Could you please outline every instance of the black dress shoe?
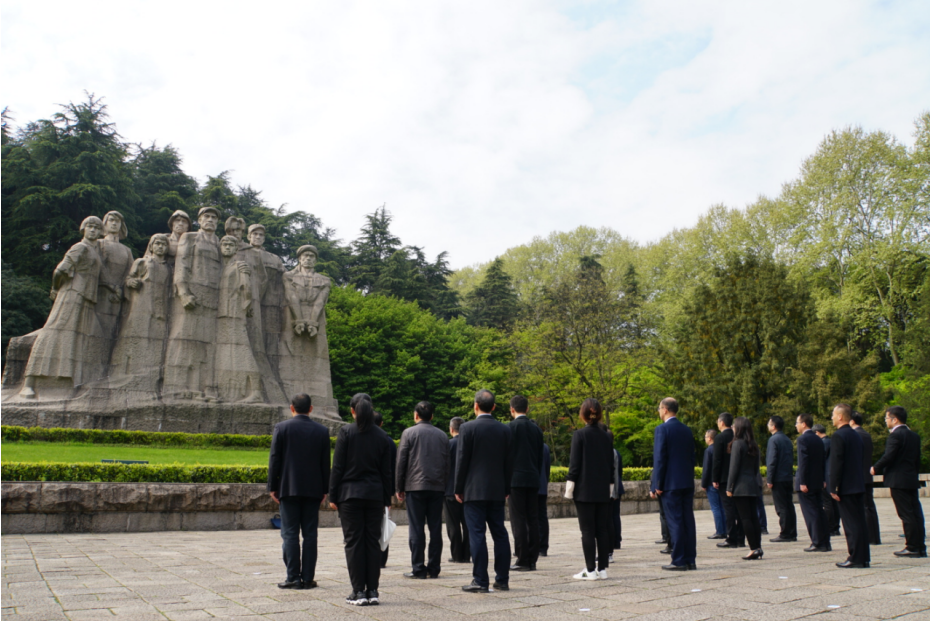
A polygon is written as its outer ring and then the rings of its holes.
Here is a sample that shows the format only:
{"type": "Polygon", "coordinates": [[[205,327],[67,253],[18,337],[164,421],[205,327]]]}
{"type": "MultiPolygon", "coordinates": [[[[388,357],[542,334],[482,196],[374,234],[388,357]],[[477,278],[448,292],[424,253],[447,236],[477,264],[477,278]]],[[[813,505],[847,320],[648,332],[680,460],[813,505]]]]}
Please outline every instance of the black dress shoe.
{"type": "Polygon", "coordinates": [[[833,536],[840,536],[841,534],[841,533],[839,529],[837,529],[835,530],[830,532],[830,535],[833,536]]]}
{"type": "Polygon", "coordinates": [[[278,588],[283,589],[301,589],[301,580],[297,579],[292,581],[287,580],[281,583],[278,583],[278,588]]]}
{"type": "Polygon", "coordinates": [[[672,553],[672,549],[671,547],[667,547],[661,550],[660,549],[660,553],[665,554],[670,554],[672,553]]]}
{"type": "Polygon", "coordinates": [[[836,563],[836,566],[842,568],[869,568],[869,563],[855,563],[851,561],[847,560],[848,561],[840,562],[836,563]]]}
{"type": "Polygon", "coordinates": [[[787,538],[779,536],[774,538],[770,539],[770,542],[778,543],[783,542],[796,542],[798,538],[787,538]]]}
{"type": "Polygon", "coordinates": [[[802,551],[809,552],[813,552],[818,551],[818,547],[812,544],[811,545],[807,547],[802,551]]]}
{"type": "Polygon", "coordinates": [[[666,545],[670,542],[666,540],[659,540],[654,542],[657,544],[666,544],[666,545]]]}
{"type": "Polygon", "coordinates": [[[300,589],[303,590],[307,590],[315,588],[318,586],[316,581],[314,580],[310,580],[312,581],[305,581],[301,583],[301,585],[300,589]]]}
{"type": "Polygon", "coordinates": [[[715,545],[719,548],[737,548],[738,546],[737,544],[733,544],[727,541],[723,541],[723,542],[718,543],[715,545]]]}
{"type": "Polygon", "coordinates": [[[928,556],[926,551],[921,552],[904,549],[905,550],[895,551],[893,554],[898,557],[909,558],[925,558],[928,556]]]}
{"type": "Polygon", "coordinates": [[[425,579],[427,578],[427,574],[419,574],[411,572],[407,572],[402,575],[406,578],[415,579],[425,579]]]}
{"type": "Polygon", "coordinates": [[[821,546],[814,551],[819,552],[832,552],[832,546],[827,545],[829,546],[821,546]]]}
{"type": "Polygon", "coordinates": [[[531,571],[535,571],[536,569],[535,565],[519,565],[515,564],[515,565],[510,566],[509,570],[514,571],[522,572],[531,571]]]}
{"type": "Polygon", "coordinates": [[[547,551],[540,551],[539,555],[543,557],[547,557],[547,551]]]}
{"type": "Polygon", "coordinates": [[[758,560],[763,557],[763,553],[762,549],[753,550],[749,555],[742,557],[744,561],[745,560],[758,560]]]}
{"type": "Polygon", "coordinates": [[[763,528],[762,530],[761,528],[761,534],[763,535],[767,535],[770,533],[767,531],[768,530],[763,528]]]}
{"type": "Polygon", "coordinates": [[[687,570],[697,570],[697,568],[696,564],[686,564],[687,570]]]}
{"type": "Polygon", "coordinates": [[[662,568],[663,570],[676,571],[688,571],[688,565],[678,565],[670,564],[668,565],[663,565],[662,568]]]}
{"type": "Polygon", "coordinates": [[[479,585],[474,579],[470,584],[462,587],[462,591],[473,593],[488,593],[489,591],[488,587],[479,585]]]}
{"type": "Polygon", "coordinates": [[[713,535],[706,538],[713,540],[720,539],[725,539],[727,535],[723,534],[715,534],[713,535]]]}
{"type": "Polygon", "coordinates": [[[509,584],[501,583],[495,581],[492,586],[495,591],[509,591],[509,584]]]}

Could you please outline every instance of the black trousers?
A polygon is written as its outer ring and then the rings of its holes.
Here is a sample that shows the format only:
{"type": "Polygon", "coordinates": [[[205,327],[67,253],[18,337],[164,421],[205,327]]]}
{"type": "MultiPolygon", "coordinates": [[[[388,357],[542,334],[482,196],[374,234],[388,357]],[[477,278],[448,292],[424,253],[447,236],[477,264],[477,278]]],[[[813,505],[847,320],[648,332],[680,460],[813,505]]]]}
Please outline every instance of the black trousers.
{"type": "Polygon", "coordinates": [[[910,551],[926,552],[926,543],[925,520],[917,489],[910,489],[890,488],[891,495],[898,515],[902,519],[905,536],[906,549],[910,551]]]}
{"type": "Polygon", "coordinates": [[[539,549],[542,554],[547,554],[549,546],[549,523],[547,509],[547,503],[548,495],[539,494],[537,503],[538,517],[540,536],[540,544],[539,549]]]}
{"type": "Polygon", "coordinates": [[[442,517],[444,493],[440,491],[408,491],[405,498],[408,521],[408,540],[411,553],[412,574],[438,576],[440,572],[441,560],[443,546],[442,529],[442,517]],[[424,527],[428,525],[429,532],[428,562],[424,565],[424,556],[426,552],[426,539],[424,527]]]}
{"type": "Polygon", "coordinates": [[[663,504],[659,498],[659,513],[661,536],[661,540],[665,542],[671,548],[671,538],[665,511],[664,502],[663,504]]]}
{"type": "Polygon", "coordinates": [[[349,576],[353,591],[377,590],[379,585],[382,552],[379,543],[382,521],[385,508],[380,500],[347,499],[337,505],[344,535],[347,565],[349,576]]]}
{"type": "Polygon", "coordinates": [[[806,492],[798,491],[798,498],[802,513],[812,545],[819,548],[826,547],[830,547],[830,532],[828,528],[822,501],[822,492],[818,490],[806,492]]]}
{"type": "Polygon", "coordinates": [[[281,530],[283,557],[287,572],[287,581],[299,580],[310,583],[314,578],[317,559],[318,522],[321,499],[314,499],[303,497],[285,497],[280,499],[281,530]],[[303,542],[302,548],[298,538],[302,532],[303,542]]]}
{"type": "Polygon", "coordinates": [[[464,512],[469,531],[469,537],[473,566],[473,580],[480,586],[489,587],[488,563],[489,558],[485,532],[489,530],[493,540],[495,581],[500,584],[509,584],[509,571],[511,552],[510,540],[505,525],[505,501],[465,501],[464,512]]]}
{"type": "Polygon", "coordinates": [[[774,482],[772,489],[773,502],[777,514],[779,518],[780,532],[779,536],[782,538],[792,539],[797,538],[797,517],[793,501],[792,481],[774,482]]]}
{"type": "MultiPolygon", "coordinates": [[[[721,483],[719,490],[721,503],[723,507],[727,524],[727,536],[726,541],[731,545],[746,546],[746,538],[743,521],[740,516],[734,501],[735,497],[731,497],[726,494],[725,484],[721,483]]],[[[758,520],[758,513],[755,518],[758,520]]],[[[755,512],[755,504],[753,508],[755,512]]]]}
{"type": "Polygon", "coordinates": [[[539,547],[538,492],[538,487],[512,487],[509,499],[511,529],[514,539],[514,549],[516,556],[516,564],[522,566],[531,566],[536,564],[539,554],[539,547]]]}
{"type": "Polygon", "coordinates": [[[463,563],[470,562],[471,558],[468,529],[465,523],[463,504],[458,502],[454,496],[445,496],[444,501],[444,511],[447,535],[450,541],[450,550],[452,562],[463,563]]]}
{"type": "Polygon", "coordinates": [[[822,493],[822,500],[828,527],[831,534],[838,531],[840,527],[840,515],[837,501],[834,500],[828,491],[825,488],[822,493]]]}
{"type": "Polygon", "coordinates": [[[866,520],[868,528],[870,545],[881,545],[880,528],[876,506],[874,500],[874,490],[872,484],[867,484],[865,494],[865,504],[866,520]]]}
{"type": "Polygon", "coordinates": [[[840,501],[838,501],[839,511],[846,539],[849,554],[848,560],[855,563],[870,563],[870,554],[868,530],[865,516],[864,493],[857,494],[846,494],[840,495],[840,501]]]}
{"type": "Polygon", "coordinates": [[[621,498],[611,499],[612,547],[615,550],[621,548],[622,536],[622,529],[620,507],[621,498]]]}
{"type": "Polygon", "coordinates": [[[761,549],[761,526],[757,508],[758,498],[754,496],[734,496],[732,497],[726,496],[732,500],[739,516],[746,539],[751,550],[756,550],[761,549]]]}
{"type": "Polygon", "coordinates": [[[385,568],[388,560],[390,550],[389,545],[382,551],[381,562],[381,568],[385,568]]]}
{"type": "Polygon", "coordinates": [[[576,510],[582,537],[582,547],[587,570],[590,571],[607,569],[612,545],[610,534],[610,501],[598,503],[575,501],[576,510]]]}

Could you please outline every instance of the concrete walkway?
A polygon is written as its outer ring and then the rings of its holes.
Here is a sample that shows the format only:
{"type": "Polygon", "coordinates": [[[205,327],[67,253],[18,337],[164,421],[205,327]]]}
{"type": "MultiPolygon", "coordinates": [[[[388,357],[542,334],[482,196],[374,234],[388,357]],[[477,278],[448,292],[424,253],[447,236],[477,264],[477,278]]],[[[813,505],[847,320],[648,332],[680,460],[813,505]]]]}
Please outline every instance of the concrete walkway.
{"type": "MultiPolygon", "coordinates": [[[[581,582],[570,578],[583,567],[576,519],[552,520],[550,556],[540,559],[538,572],[511,575],[511,591],[484,595],[462,593],[460,587],[470,581],[470,566],[446,564],[439,580],[415,581],[401,577],[407,566],[406,526],[398,528],[387,569],[382,574],[380,607],[353,608],[343,603],[349,589],[340,529],[321,529],[317,578],[321,588],[309,591],[281,591],[275,586],[284,576],[278,531],[176,532],[99,535],[11,535],[2,537],[2,614],[5,619],[75,619],[187,620],[219,618],[293,620],[362,618],[404,621],[473,618],[522,621],[534,619],[657,619],[675,621],[714,619],[761,621],[805,618],[859,621],[896,618],[927,621],[930,617],[930,563],[925,559],[897,559],[891,552],[902,548],[901,527],[890,500],[878,499],[884,545],[872,548],[872,568],[863,570],[839,570],[833,563],[846,559],[844,538],[835,539],[833,554],[805,553],[806,539],[793,544],[773,544],[764,539],[765,559],[751,563],[738,559],[746,550],[721,550],[704,537],[713,531],[710,512],[697,512],[699,571],[678,573],[660,570],[669,557],[659,554],[657,515],[630,515],[623,518],[624,544],[605,581],[581,582]]],[[[776,534],[777,517],[768,506],[770,537],[776,534]]]]}

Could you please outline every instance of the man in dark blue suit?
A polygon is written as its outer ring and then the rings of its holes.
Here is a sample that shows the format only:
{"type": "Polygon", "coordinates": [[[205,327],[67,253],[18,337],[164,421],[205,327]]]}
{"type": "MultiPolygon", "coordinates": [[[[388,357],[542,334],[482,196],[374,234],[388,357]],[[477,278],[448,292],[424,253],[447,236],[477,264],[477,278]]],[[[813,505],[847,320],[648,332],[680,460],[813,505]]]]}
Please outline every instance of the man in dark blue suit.
{"type": "Polygon", "coordinates": [[[825,453],[824,444],[812,429],[814,425],[812,414],[802,413],[796,418],[796,428],[798,432],[797,445],[797,454],[798,466],[795,478],[795,487],[803,515],[812,544],[804,550],[807,552],[827,552],[832,551],[828,526],[822,500],[822,493],[826,489],[825,474],[825,453]]]}
{"type": "Polygon", "coordinates": [[[832,416],[832,421],[837,430],[832,437],[829,475],[827,488],[833,499],[837,501],[849,552],[848,560],[835,564],[842,568],[868,568],[870,564],[869,534],[865,514],[865,486],[863,468],[863,444],[861,438],[849,424],[852,418],[852,407],[842,403],[835,406],[832,416]]]}
{"type": "Polygon", "coordinates": [[[653,498],[658,498],[664,507],[673,547],[671,564],[661,567],[666,570],[696,570],[696,530],[693,510],[695,454],[694,439],[690,429],[677,419],[678,403],[674,398],[666,398],[661,401],[657,412],[664,422],[655,429],[654,450],[654,462],[650,493],[653,498]]]}

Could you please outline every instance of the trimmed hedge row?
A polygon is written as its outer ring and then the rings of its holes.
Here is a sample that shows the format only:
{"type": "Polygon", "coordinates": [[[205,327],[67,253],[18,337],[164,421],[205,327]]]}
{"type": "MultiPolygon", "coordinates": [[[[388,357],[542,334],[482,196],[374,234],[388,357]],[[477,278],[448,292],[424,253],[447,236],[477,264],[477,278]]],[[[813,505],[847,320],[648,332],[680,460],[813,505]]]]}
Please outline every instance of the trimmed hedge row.
{"type": "Polygon", "coordinates": [[[28,442],[85,443],[96,444],[195,447],[199,448],[208,447],[271,448],[271,435],[258,436],[235,434],[204,434],[134,431],[31,427],[31,428],[3,425],[0,429],[3,441],[28,442]]]}
{"type": "Polygon", "coordinates": [[[268,469],[264,466],[212,466],[116,464],[90,463],[23,462],[8,462],[0,464],[0,477],[4,481],[94,482],[153,482],[176,483],[266,483],[268,469]]]}

